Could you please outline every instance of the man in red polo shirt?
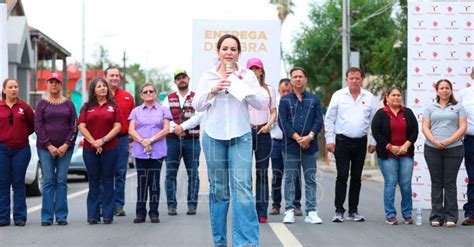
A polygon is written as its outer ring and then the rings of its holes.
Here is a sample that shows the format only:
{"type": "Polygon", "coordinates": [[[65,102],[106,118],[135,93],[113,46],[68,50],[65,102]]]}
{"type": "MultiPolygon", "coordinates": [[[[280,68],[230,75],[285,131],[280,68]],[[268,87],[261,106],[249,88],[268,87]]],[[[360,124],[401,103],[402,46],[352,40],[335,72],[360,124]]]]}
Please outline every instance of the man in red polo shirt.
{"type": "Polygon", "coordinates": [[[123,209],[125,202],[125,184],[129,151],[129,140],[128,131],[129,125],[128,118],[135,105],[133,97],[130,93],[119,87],[121,77],[119,67],[111,66],[105,70],[105,78],[108,84],[116,102],[121,112],[122,118],[122,125],[120,133],[118,134],[119,146],[119,158],[116,166],[115,175],[115,208],[114,212],[115,216],[126,216],[125,212],[123,209]]]}

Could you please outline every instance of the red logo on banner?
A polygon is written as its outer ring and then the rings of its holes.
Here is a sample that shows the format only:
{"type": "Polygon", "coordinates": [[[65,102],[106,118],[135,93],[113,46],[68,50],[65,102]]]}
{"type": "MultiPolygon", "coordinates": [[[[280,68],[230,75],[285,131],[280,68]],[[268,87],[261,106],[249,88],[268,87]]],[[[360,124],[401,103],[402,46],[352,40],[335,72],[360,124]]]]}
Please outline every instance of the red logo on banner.
{"type": "Polygon", "coordinates": [[[421,40],[422,39],[418,36],[416,36],[415,39],[416,42],[420,42],[421,40]]]}
{"type": "Polygon", "coordinates": [[[470,178],[466,177],[464,179],[465,184],[468,184],[469,183],[469,179],[470,178]]]}
{"type": "Polygon", "coordinates": [[[472,26],[472,22],[471,21],[467,21],[466,24],[466,25],[468,28],[472,26]]]}
{"type": "Polygon", "coordinates": [[[452,73],[453,72],[453,68],[449,67],[448,66],[447,71],[448,73],[452,73]]]}
{"type": "Polygon", "coordinates": [[[439,53],[438,55],[438,52],[434,51],[433,50],[432,55],[434,58],[438,57],[439,53]]]}
{"type": "Polygon", "coordinates": [[[466,51],[466,57],[469,58],[472,56],[472,53],[468,51],[467,53],[466,51]]]}
{"type": "Polygon", "coordinates": [[[420,73],[421,71],[422,70],[418,67],[415,68],[415,73],[420,73]]]}
{"type": "Polygon", "coordinates": [[[418,162],[415,160],[414,161],[414,167],[416,168],[418,166],[418,162]]]}
{"type": "Polygon", "coordinates": [[[454,9],[450,6],[447,7],[448,12],[452,12],[453,10],[454,9]]]}
{"type": "Polygon", "coordinates": [[[416,12],[420,12],[421,10],[421,8],[417,5],[416,7],[415,5],[415,10],[416,12]]]}
{"type": "Polygon", "coordinates": [[[415,192],[412,192],[412,197],[415,198],[419,195],[415,192]]]}
{"type": "Polygon", "coordinates": [[[434,28],[435,26],[435,28],[440,24],[436,21],[433,21],[432,24],[434,28]]]}
{"type": "Polygon", "coordinates": [[[415,104],[419,104],[421,101],[417,98],[414,99],[415,104]]]}
{"type": "Polygon", "coordinates": [[[453,40],[454,39],[450,36],[447,37],[448,42],[452,42],[453,40]]]}
{"type": "Polygon", "coordinates": [[[467,82],[465,87],[470,87],[472,85],[468,82],[467,82]]]}

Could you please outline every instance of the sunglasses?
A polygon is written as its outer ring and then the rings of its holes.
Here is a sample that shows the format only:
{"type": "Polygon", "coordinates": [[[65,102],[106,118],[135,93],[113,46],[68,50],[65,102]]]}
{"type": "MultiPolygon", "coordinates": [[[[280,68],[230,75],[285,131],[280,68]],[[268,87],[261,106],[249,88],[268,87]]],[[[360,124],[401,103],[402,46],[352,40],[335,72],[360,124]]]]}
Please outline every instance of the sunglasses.
{"type": "Polygon", "coordinates": [[[156,92],[153,90],[145,90],[147,91],[142,91],[142,94],[152,94],[156,92]]]}
{"type": "Polygon", "coordinates": [[[8,116],[8,120],[10,125],[13,125],[13,120],[14,122],[13,116],[13,112],[10,112],[8,116]]]}

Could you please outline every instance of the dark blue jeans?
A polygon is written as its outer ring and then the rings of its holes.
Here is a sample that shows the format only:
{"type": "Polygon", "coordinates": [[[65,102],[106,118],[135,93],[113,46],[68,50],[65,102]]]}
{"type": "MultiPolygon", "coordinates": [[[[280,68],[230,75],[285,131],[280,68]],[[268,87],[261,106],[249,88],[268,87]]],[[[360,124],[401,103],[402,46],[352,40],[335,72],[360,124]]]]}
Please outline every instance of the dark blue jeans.
{"type": "Polygon", "coordinates": [[[100,221],[100,213],[99,204],[101,201],[103,212],[103,216],[104,220],[113,220],[114,202],[114,172],[118,157],[118,148],[113,148],[113,149],[105,151],[97,155],[95,150],[83,149],[83,158],[86,166],[89,186],[89,190],[87,198],[87,214],[88,220],[93,220],[100,221]]]}
{"type": "Polygon", "coordinates": [[[267,213],[269,201],[268,171],[269,165],[269,160],[271,152],[271,146],[272,146],[270,133],[261,133],[257,135],[258,129],[252,128],[252,146],[255,153],[256,165],[256,206],[257,214],[259,218],[267,218],[267,213]]]}
{"type": "Polygon", "coordinates": [[[201,150],[199,139],[176,139],[168,138],[167,141],[166,174],[166,179],[165,183],[168,208],[177,208],[177,201],[176,197],[177,185],[177,175],[181,159],[183,159],[185,165],[188,178],[187,197],[188,208],[197,209],[199,187],[200,183],[198,170],[199,164],[199,157],[201,150]]]}
{"type": "MultiPolygon", "coordinates": [[[[273,175],[272,180],[272,194],[273,202],[272,207],[280,209],[281,208],[282,194],[281,192],[282,188],[282,182],[284,174],[284,165],[282,147],[282,140],[272,139],[272,149],[271,153],[272,171],[273,175]]],[[[295,208],[301,208],[301,202],[300,204],[301,196],[301,178],[299,173],[295,183],[295,197],[294,204],[295,208]]]]}
{"type": "Polygon", "coordinates": [[[10,189],[13,188],[13,202],[14,206],[13,211],[13,218],[15,223],[27,220],[26,194],[25,187],[25,175],[31,156],[30,146],[28,145],[22,148],[16,149],[12,149],[0,142],[0,223],[5,224],[10,224],[10,189]]]}
{"type": "Polygon", "coordinates": [[[145,218],[147,213],[146,206],[147,199],[149,193],[149,213],[148,211],[150,217],[158,217],[158,210],[160,194],[160,178],[161,170],[163,159],[142,159],[136,158],[137,176],[137,193],[136,214],[137,218],[145,218]]]}
{"type": "Polygon", "coordinates": [[[125,203],[125,185],[127,169],[129,152],[129,135],[124,135],[119,137],[118,138],[119,145],[118,148],[118,158],[116,163],[115,172],[115,183],[114,188],[115,208],[123,208],[125,203]]]}
{"type": "Polygon", "coordinates": [[[468,200],[463,207],[465,211],[465,217],[474,217],[474,136],[470,136],[466,135],[464,140],[465,156],[465,163],[466,171],[468,176],[469,182],[467,186],[467,196],[468,200]]]}

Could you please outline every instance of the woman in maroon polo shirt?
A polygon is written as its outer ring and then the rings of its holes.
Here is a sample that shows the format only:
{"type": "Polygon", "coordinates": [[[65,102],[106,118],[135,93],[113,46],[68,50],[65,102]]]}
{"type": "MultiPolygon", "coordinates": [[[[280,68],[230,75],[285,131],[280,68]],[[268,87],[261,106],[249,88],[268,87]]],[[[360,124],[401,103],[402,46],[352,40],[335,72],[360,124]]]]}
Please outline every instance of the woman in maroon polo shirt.
{"type": "Polygon", "coordinates": [[[121,127],[121,116],[116,103],[112,96],[107,82],[103,78],[95,77],[90,84],[88,94],[89,101],[81,108],[79,120],[79,129],[85,138],[83,156],[87,171],[89,186],[89,191],[87,199],[88,224],[97,224],[100,220],[100,208],[99,203],[101,203],[103,211],[103,220],[104,224],[111,224],[113,220],[114,200],[114,168],[118,158],[118,142],[116,136],[119,132],[121,127]]]}
{"type": "Polygon", "coordinates": [[[28,140],[28,136],[34,132],[34,116],[32,108],[19,98],[19,82],[15,79],[5,79],[3,83],[2,99],[0,101],[0,198],[0,226],[6,226],[10,225],[10,190],[12,186],[14,192],[13,199],[14,208],[13,213],[13,218],[15,226],[24,226],[27,219],[26,194],[25,187],[25,176],[27,167],[31,157],[31,152],[28,140]]]}
{"type": "Polygon", "coordinates": [[[418,125],[416,117],[410,109],[402,106],[402,99],[401,90],[396,87],[392,87],[387,92],[384,99],[384,103],[385,107],[378,110],[375,115],[372,122],[372,134],[377,142],[376,149],[379,161],[379,165],[384,178],[384,203],[386,223],[392,225],[398,224],[394,202],[395,192],[397,184],[399,185],[402,197],[401,204],[401,212],[405,224],[412,224],[412,196],[411,181],[413,172],[414,156],[414,144],[417,139],[418,133],[418,125]]]}

